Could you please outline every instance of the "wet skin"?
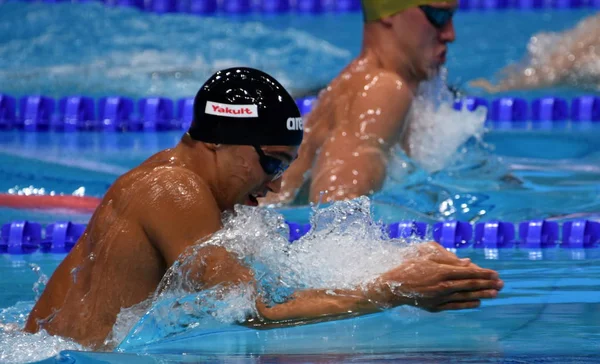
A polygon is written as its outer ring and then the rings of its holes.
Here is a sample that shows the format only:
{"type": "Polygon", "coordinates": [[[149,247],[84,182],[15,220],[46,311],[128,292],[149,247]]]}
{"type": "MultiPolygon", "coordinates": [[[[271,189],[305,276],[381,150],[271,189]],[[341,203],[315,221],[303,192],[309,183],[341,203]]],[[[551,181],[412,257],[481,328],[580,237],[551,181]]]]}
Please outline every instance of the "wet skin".
{"type": "MultiPolygon", "coordinates": [[[[226,147],[216,152],[186,138],[175,148],[160,152],[118,179],[107,192],[91,219],[86,230],[72,250],[59,266],[49,281],[44,292],[32,311],[25,328],[28,332],[35,332],[42,328],[53,334],[70,337],[85,345],[96,346],[101,344],[114,324],[117,313],[124,307],[129,307],[146,299],[153,293],[167,269],[187,247],[221,228],[220,212],[230,209],[237,203],[252,205],[257,203],[253,196],[263,196],[267,191],[279,189],[279,181],[271,181],[258,164],[258,157],[251,147],[226,147]]],[[[267,154],[289,161],[295,157],[296,147],[262,147],[267,154]]]]}
{"type": "MultiPolygon", "coordinates": [[[[191,257],[196,264],[186,265],[185,272],[195,284],[189,290],[200,290],[219,285],[255,284],[253,272],[223,247],[204,245],[190,256],[190,247],[202,241],[221,228],[221,214],[236,204],[256,204],[256,199],[270,191],[277,192],[281,181],[265,174],[260,165],[257,153],[249,146],[224,146],[195,142],[186,136],[175,148],[160,152],[118,179],[108,191],[77,244],[56,270],[29,316],[25,330],[32,333],[44,328],[51,334],[70,338],[85,346],[96,349],[105,348],[105,340],[110,333],[120,310],[142,302],[152,296],[166,272],[176,261],[191,257]]],[[[407,304],[431,311],[464,309],[478,307],[481,299],[494,298],[503,285],[496,272],[478,267],[468,260],[461,260],[435,243],[421,244],[409,258],[364,287],[351,290],[322,290],[297,291],[288,302],[268,307],[257,297],[258,317],[250,318],[246,324],[257,327],[272,327],[282,324],[304,323],[331,318],[376,312],[385,308],[407,304]]],[[[297,147],[262,147],[265,154],[290,161],[295,157],[297,147]]]]}
{"type": "MultiPolygon", "coordinates": [[[[419,83],[433,76],[446,59],[447,44],[456,39],[452,20],[441,28],[434,27],[419,8],[412,8],[372,23],[365,24],[363,48],[361,54],[346,67],[320,95],[305,123],[305,135],[299,151],[299,156],[283,177],[281,193],[271,194],[260,202],[265,205],[291,202],[304,184],[309,184],[309,198],[311,202],[341,200],[370,194],[380,189],[386,174],[387,158],[390,148],[398,143],[402,144],[406,152],[410,155],[410,147],[407,142],[409,129],[405,120],[419,83]]],[[[441,8],[455,8],[457,3],[451,1],[447,3],[435,3],[430,6],[441,8]]]]}

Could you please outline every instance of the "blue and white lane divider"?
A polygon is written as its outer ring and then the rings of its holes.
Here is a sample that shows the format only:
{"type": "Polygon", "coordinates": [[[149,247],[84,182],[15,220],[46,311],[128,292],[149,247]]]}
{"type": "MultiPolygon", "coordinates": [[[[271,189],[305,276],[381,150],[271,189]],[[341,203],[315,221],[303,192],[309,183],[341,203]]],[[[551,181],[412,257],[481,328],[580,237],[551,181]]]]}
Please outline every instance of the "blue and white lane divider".
{"type": "MultiPolygon", "coordinates": [[[[83,96],[73,96],[56,99],[38,95],[24,96],[18,99],[7,94],[0,94],[0,130],[47,131],[69,132],[78,131],[91,131],[112,132],[125,131],[148,132],[176,130],[188,130],[193,117],[193,98],[183,98],[176,100],[163,97],[150,97],[137,100],[121,96],[105,97],[96,100],[83,96]]],[[[468,97],[454,101],[454,108],[458,110],[464,109],[473,111],[480,107],[487,108],[488,125],[501,128],[523,128],[529,126],[533,128],[556,125],[570,121],[572,125],[600,125],[600,97],[590,95],[573,98],[571,101],[560,97],[544,97],[535,99],[529,102],[524,99],[515,97],[502,97],[491,100],[475,97],[468,97]]],[[[317,97],[307,97],[296,100],[302,115],[307,115],[315,104],[317,97]]]]}
{"type": "MultiPolygon", "coordinates": [[[[478,223],[474,225],[468,222],[456,221],[439,222],[432,225],[416,221],[400,221],[384,225],[384,233],[390,238],[409,238],[426,239],[431,238],[446,248],[459,250],[467,248],[482,249],[511,249],[515,248],[536,250],[557,248],[574,249],[594,249],[600,247],[600,222],[581,220],[566,222],[561,225],[557,222],[542,220],[532,220],[515,224],[508,222],[495,221],[478,223]]],[[[2,225],[0,237],[0,254],[29,254],[34,252],[63,254],[69,252],[86,229],[86,225],[63,221],[50,224],[44,227],[39,223],[27,221],[16,221],[2,225]]],[[[310,224],[303,224],[288,222],[290,243],[296,241],[309,232],[311,228],[310,224]]]]}
{"type": "MultiPolygon", "coordinates": [[[[230,16],[236,16],[252,14],[272,15],[279,14],[339,14],[357,12],[361,12],[361,5],[360,0],[38,0],[37,2],[48,3],[83,3],[98,2],[110,7],[124,7],[135,8],[145,12],[160,14],[180,13],[201,16],[211,16],[215,15],[230,16]]],[[[504,11],[509,10],[526,11],[584,9],[600,9],[600,0],[460,0],[459,5],[460,11],[504,11]]],[[[21,0],[27,2],[36,2],[35,0],[21,0]]]]}

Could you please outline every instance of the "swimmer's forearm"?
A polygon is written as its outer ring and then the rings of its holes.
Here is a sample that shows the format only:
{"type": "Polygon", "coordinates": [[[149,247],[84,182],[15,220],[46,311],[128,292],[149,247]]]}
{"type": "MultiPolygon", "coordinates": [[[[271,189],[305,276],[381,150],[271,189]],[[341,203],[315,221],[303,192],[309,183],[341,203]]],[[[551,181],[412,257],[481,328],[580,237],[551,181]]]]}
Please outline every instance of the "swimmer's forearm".
{"type": "Polygon", "coordinates": [[[301,292],[295,295],[290,301],[268,308],[263,309],[261,313],[264,318],[271,321],[306,319],[319,318],[325,316],[335,316],[344,314],[361,313],[370,313],[379,311],[379,308],[372,302],[356,292],[329,292],[320,290],[318,291],[311,291],[301,292]]]}
{"type": "Polygon", "coordinates": [[[380,291],[373,285],[367,292],[360,290],[310,290],[298,292],[287,302],[270,307],[266,307],[263,303],[258,302],[257,307],[260,317],[247,324],[257,327],[269,327],[275,325],[302,323],[327,320],[335,318],[358,316],[378,312],[385,306],[390,305],[381,301],[387,301],[384,293],[380,291]]]}
{"type": "Polygon", "coordinates": [[[504,76],[494,88],[495,92],[514,90],[521,90],[536,89],[546,87],[550,87],[565,82],[565,75],[573,66],[572,62],[568,59],[566,54],[559,53],[549,57],[546,63],[537,65],[529,64],[524,67],[508,67],[502,72],[504,76]]]}

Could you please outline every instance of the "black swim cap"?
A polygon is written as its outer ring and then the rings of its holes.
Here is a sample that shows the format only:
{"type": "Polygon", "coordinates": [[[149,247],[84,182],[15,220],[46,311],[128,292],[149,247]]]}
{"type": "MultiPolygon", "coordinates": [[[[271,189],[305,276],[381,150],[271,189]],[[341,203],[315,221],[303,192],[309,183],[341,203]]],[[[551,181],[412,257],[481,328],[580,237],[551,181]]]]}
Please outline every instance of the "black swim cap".
{"type": "Polygon", "coordinates": [[[300,145],[303,135],[303,126],[300,112],[293,98],[276,79],[261,71],[249,68],[231,68],[216,72],[199,90],[194,101],[194,117],[188,134],[195,140],[212,143],[236,145],[278,145],[295,146],[300,145]]]}

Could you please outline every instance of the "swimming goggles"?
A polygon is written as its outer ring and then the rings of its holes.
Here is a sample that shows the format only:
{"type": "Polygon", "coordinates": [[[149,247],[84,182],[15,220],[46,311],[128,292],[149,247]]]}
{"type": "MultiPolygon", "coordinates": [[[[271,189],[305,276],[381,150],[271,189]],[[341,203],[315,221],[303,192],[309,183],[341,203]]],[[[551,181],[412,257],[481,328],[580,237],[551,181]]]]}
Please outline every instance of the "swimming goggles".
{"type": "Polygon", "coordinates": [[[424,12],[424,13],[429,22],[436,28],[439,29],[443,28],[446,24],[450,22],[456,10],[455,8],[438,8],[426,5],[422,5],[418,7],[424,12]]]}
{"type": "Polygon", "coordinates": [[[266,174],[272,176],[273,181],[281,177],[282,175],[289,166],[289,163],[285,162],[278,158],[266,155],[259,146],[253,145],[259,157],[259,162],[261,166],[266,174]]]}

